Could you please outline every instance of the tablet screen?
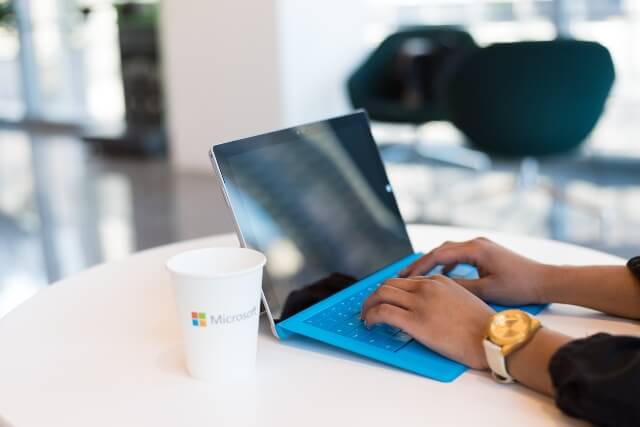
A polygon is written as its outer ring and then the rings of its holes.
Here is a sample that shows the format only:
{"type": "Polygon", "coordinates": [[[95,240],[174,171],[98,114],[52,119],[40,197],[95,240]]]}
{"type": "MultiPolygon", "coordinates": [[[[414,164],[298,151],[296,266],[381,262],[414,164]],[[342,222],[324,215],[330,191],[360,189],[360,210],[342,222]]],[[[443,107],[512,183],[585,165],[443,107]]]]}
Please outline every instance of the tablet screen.
{"type": "Polygon", "coordinates": [[[365,112],[359,112],[347,116],[214,146],[214,152],[239,229],[247,246],[263,252],[267,257],[263,290],[274,319],[282,320],[357,281],[411,254],[413,250],[376,146],[371,134],[365,112]]]}

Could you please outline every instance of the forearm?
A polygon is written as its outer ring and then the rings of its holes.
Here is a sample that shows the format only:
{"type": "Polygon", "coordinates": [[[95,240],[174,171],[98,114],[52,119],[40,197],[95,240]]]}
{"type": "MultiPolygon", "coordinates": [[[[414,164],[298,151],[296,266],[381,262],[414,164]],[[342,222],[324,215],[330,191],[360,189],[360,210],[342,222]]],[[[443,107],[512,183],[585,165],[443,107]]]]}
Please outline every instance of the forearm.
{"type": "Polygon", "coordinates": [[[507,357],[507,369],[512,376],[520,383],[532,389],[550,396],[554,396],[554,391],[548,367],[551,359],[557,350],[572,339],[564,335],[543,327],[534,336],[532,340],[523,347],[507,357]]]}
{"type": "Polygon", "coordinates": [[[507,357],[507,369],[518,382],[530,388],[553,397],[558,407],[567,414],[602,426],[640,425],[640,407],[637,403],[637,391],[640,380],[640,339],[636,337],[597,334],[587,338],[575,340],[543,327],[536,334],[528,344],[507,357]]]}
{"type": "Polygon", "coordinates": [[[564,266],[549,266],[540,279],[540,296],[544,303],[563,303],[577,305],[595,309],[614,315],[634,319],[640,319],[640,283],[625,266],[590,266],[586,267],[564,266]]]}

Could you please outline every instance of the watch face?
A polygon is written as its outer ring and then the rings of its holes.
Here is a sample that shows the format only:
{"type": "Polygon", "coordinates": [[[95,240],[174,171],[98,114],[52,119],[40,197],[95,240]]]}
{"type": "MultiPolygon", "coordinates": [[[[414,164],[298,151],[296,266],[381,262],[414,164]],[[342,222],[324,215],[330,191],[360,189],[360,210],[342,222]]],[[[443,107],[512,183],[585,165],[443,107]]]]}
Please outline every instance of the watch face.
{"type": "Polygon", "coordinates": [[[495,315],[489,327],[488,335],[490,340],[496,344],[501,345],[506,345],[516,343],[521,341],[527,337],[531,328],[531,318],[525,312],[513,309],[501,312],[495,315]]]}

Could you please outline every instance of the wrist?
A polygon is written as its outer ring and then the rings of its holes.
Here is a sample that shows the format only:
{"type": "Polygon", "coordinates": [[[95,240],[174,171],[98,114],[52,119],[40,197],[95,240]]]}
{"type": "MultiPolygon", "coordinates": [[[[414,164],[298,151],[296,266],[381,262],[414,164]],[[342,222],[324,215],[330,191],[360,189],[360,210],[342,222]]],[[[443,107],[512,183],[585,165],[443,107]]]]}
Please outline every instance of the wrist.
{"type": "Polygon", "coordinates": [[[548,369],[548,366],[552,356],[559,348],[569,342],[571,338],[547,328],[542,327],[527,344],[506,357],[506,362],[507,368],[510,374],[516,381],[542,393],[552,396],[554,391],[548,369]]]}
{"type": "Polygon", "coordinates": [[[484,340],[486,339],[489,326],[496,312],[492,310],[492,313],[488,315],[482,325],[482,327],[476,335],[477,338],[474,340],[475,346],[475,353],[477,356],[477,362],[473,368],[480,370],[485,370],[489,369],[489,365],[486,353],[484,349],[484,340]]]}
{"type": "Polygon", "coordinates": [[[493,316],[496,312],[492,309],[486,313],[481,322],[476,323],[472,329],[473,331],[468,342],[469,346],[467,348],[468,355],[466,364],[473,369],[481,370],[485,370],[489,369],[489,366],[483,343],[487,335],[488,328],[493,316]]]}
{"type": "Polygon", "coordinates": [[[536,276],[536,295],[537,299],[536,303],[541,304],[547,304],[558,301],[558,293],[562,290],[561,279],[569,273],[564,266],[560,266],[547,264],[540,264],[536,276]]]}

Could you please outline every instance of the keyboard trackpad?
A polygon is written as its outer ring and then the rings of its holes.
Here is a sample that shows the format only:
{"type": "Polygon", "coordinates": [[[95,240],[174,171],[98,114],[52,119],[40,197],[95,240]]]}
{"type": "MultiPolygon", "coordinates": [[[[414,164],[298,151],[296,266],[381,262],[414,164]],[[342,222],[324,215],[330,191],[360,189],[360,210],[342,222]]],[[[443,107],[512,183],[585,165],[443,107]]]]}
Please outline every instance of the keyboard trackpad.
{"type": "Polygon", "coordinates": [[[414,340],[413,340],[396,352],[405,360],[415,360],[415,363],[419,363],[427,365],[436,371],[441,370],[447,370],[452,368],[452,366],[458,369],[461,365],[431,350],[414,340]]]}

